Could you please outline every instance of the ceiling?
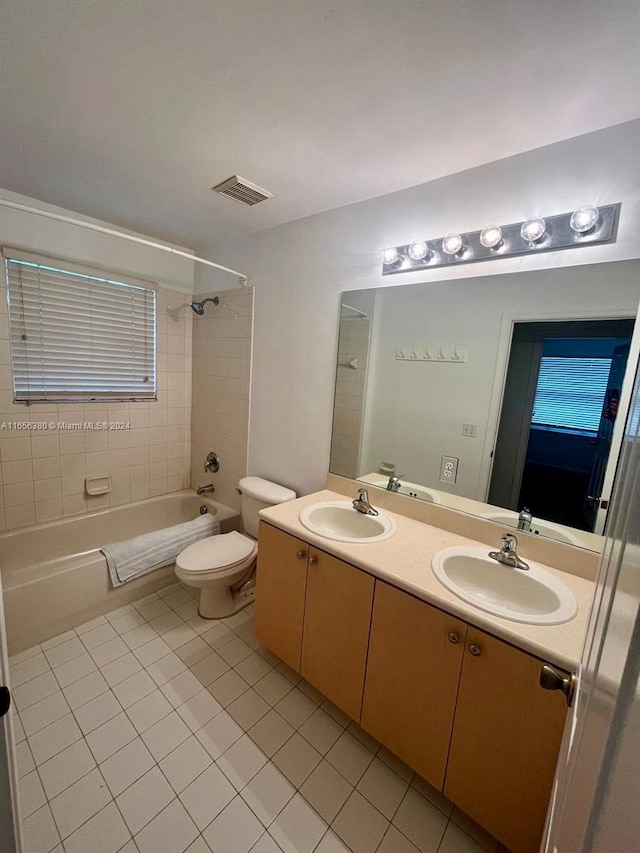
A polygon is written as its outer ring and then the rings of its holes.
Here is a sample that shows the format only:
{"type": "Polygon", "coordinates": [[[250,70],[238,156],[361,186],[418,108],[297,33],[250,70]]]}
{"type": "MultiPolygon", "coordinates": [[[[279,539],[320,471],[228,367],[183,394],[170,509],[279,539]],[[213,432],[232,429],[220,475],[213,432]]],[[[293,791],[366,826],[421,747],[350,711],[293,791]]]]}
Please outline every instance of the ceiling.
{"type": "Polygon", "coordinates": [[[197,249],[281,223],[427,181],[640,116],[640,5],[632,0],[327,0],[3,0],[0,11],[0,187],[197,249]],[[210,187],[236,173],[273,192],[275,197],[251,208],[212,193],[210,187]]]}

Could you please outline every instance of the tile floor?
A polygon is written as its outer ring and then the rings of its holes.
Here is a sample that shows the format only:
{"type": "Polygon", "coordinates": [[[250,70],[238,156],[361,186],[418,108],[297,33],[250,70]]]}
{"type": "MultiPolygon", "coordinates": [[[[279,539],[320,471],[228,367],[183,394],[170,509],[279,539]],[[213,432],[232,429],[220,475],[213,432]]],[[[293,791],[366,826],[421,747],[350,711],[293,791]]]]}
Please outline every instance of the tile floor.
{"type": "Polygon", "coordinates": [[[499,844],[382,747],[256,640],[252,628],[252,606],[219,623],[198,618],[194,597],[177,583],[151,596],[99,618],[13,657],[10,662],[26,853],[340,853],[498,853],[499,844]]]}

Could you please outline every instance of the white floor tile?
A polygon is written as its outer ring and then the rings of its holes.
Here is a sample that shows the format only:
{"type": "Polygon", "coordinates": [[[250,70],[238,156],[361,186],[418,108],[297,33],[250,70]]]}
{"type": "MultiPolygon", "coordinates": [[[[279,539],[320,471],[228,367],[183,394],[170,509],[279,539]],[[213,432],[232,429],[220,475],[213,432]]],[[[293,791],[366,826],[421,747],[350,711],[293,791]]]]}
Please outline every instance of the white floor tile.
{"type": "Polygon", "coordinates": [[[125,710],[129,707],[156,690],[156,685],[146,671],[140,670],[117,684],[112,689],[116,697],[125,710]]]}
{"type": "Polygon", "coordinates": [[[138,607],[138,611],[146,621],[150,621],[155,618],[170,612],[170,608],[160,599],[154,600],[138,607]]]}
{"type": "Polygon", "coordinates": [[[194,600],[191,601],[177,607],[175,612],[185,621],[189,621],[198,615],[198,602],[194,600]]]}
{"type": "Polygon", "coordinates": [[[269,834],[266,831],[251,849],[250,853],[282,853],[282,848],[280,848],[269,834]]]}
{"type": "Polygon", "coordinates": [[[118,638],[110,641],[93,649],[90,654],[97,665],[101,667],[121,657],[129,651],[129,649],[119,636],[118,638]]]}
{"type": "Polygon", "coordinates": [[[235,666],[236,671],[252,686],[270,672],[272,668],[270,664],[263,659],[259,654],[252,653],[235,666]]]}
{"type": "Polygon", "coordinates": [[[23,836],[25,853],[48,853],[59,844],[60,837],[54,822],[49,805],[46,805],[22,821],[23,836]]]}
{"type": "Polygon", "coordinates": [[[149,621],[149,624],[156,630],[158,634],[162,635],[173,629],[181,624],[183,620],[173,611],[169,610],[170,611],[157,617],[149,621]]]}
{"type": "Polygon", "coordinates": [[[132,834],[137,834],[147,823],[164,809],[175,797],[173,790],[157,766],[149,771],[126,790],[117,798],[116,802],[132,834]]]}
{"type": "MultiPolygon", "coordinates": [[[[300,727],[316,710],[316,704],[296,687],[289,691],[275,706],[276,710],[296,729],[300,727]]],[[[255,689],[259,692],[258,688],[262,682],[259,682],[255,689]]],[[[272,672],[267,678],[277,674],[272,672]]]]}
{"type": "Polygon", "coordinates": [[[128,604],[106,614],[105,618],[112,623],[124,615],[128,613],[134,612],[134,608],[132,604],[128,604]]]}
{"type": "Polygon", "coordinates": [[[118,796],[151,769],[155,763],[154,759],[145,745],[140,738],[136,738],[117,752],[100,764],[100,770],[114,798],[118,796]]]}
{"type": "Polygon", "coordinates": [[[157,686],[161,686],[173,678],[180,673],[185,671],[187,668],[183,661],[172,651],[169,654],[147,667],[147,671],[154,681],[157,686]]]}
{"type": "Polygon", "coordinates": [[[254,688],[258,694],[262,696],[270,705],[275,706],[293,689],[291,683],[282,675],[273,669],[261,679],[255,683],[254,688]]]}
{"type": "Polygon", "coordinates": [[[296,794],[280,813],[268,831],[285,853],[311,853],[327,830],[329,825],[314,811],[300,794],[296,794]]]}
{"type": "Polygon", "coordinates": [[[176,649],[176,653],[185,664],[190,667],[211,653],[211,648],[199,636],[194,639],[181,646],[176,649]]]}
{"type": "Polygon", "coordinates": [[[285,677],[294,686],[298,685],[302,682],[302,678],[298,672],[297,672],[287,664],[282,661],[278,660],[276,666],[277,671],[285,677]]]}
{"type": "Polygon", "coordinates": [[[352,785],[356,785],[373,759],[373,753],[348,732],[344,732],[325,757],[352,785]]]}
{"type": "Polygon", "coordinates": [[[251,688],[250,688],[227,707],[227,711],[245,731],[251,727],[270,711],[270,705],[251,688]]]}
{"type": "Polygon", "coordinates": [[[450,821],[445,831],[443,841],[438,849],[438,853],[483,853],[487,849],[468,835],[452,821],[450,821]]]}
{"type": "Polygon", "coordinates": [[[368,733],[358,725],[355,721],[351,721],[348,727],[349,734],[351,734],[373,753],[376,754],[380,748],[380,743],[368,733]]]}
{"type": "Polygon", "coordinates": [[[134,654],[145,668],[146,667],[163,658],[172,651],[171,649],[161,636],[154,639],[135,649],[134,654]]]}
{"type": "Polygon", "coordinates": [[[22,778],[35,769],[36,765],[28,742],[26,740],[16,745],[15,749],[17,766],[18,778],[22,778]]]}
{"type": "Polygon", "coordinates": [[[64,845],[66,853],[114,853],[121,850],[123,846],[131,836],[114,802],[112,802],[100,811],[84,824],[65,840],[64,845]]]}
{"type": "Polygon", "coordinates": [[[243,735],[243,731],[231,717],[223,710],[198,731],[196,733],[196,737],[209,754],[212,759],[216,760],[236,741],[243,735]]]}
{"type": "MultiPolygon", "coordinates": [[[[417,774],[414,774],[411,785],[419,793],[428,800],[447,816],[450,817],[454,810],[454,804],[433,786],[417,774]]],[[[385,754],[386,750],[382,749],[378,756],[388,764],[388,760],[385,754]]],[[[390,766],[395,767],[391,762],[390,766]]]]}
{"type": "Polygon", "coordinates": [[[182,624],[165,633],[163,636],[164,641],[174,650],[199,636],[184,622],[182,624]]]}
{"type": "Polygon", "coordinates": [[[59,719],[69,713],[70,709],[62,692],[58,692],[31,706],[21,713],[20,717],[25,732],[28,737],[59,719]]]}
{"type": "Polygon", "coordinates": [[[51,667],[56,667],[86,652],[85,648],[80,640],[76,636],[46,651],[45,655],[51,667]]]}
{"type": "Polygon", "coordinates": [[[222,707],[207,690],[201,690],[183,704],[177,708],[177,712],[187,725],[193,733],[198,730],[221,711],[222,707]]]}
{"type": "Polygon", "coordinates": [[[199,680],[188,670],[186,670],[162,685],[160,689],[163,694],[175,708],[183,704],[202,690],[202,686],[199,680]]]}
{"type": "Polygon", "coordinates": [[[57,721],[38,731],[29,738],[29,742],[36,764],[41,764],[82,738],[82,733],[79,728],[74,717],[70,712],[57,721]]]}
{"type": "Polygon", "coordinates": [[[108,641],[115,639],[118,635],[112,626],[106,622],[81,635],[82,644],[89,650],[94,649],[108,641]]]}
{"type": "Polygon", "coordinates": [[[175,791],[179,794],[213,763],[211,757],[195,737],[191,736],[159,762],[159,766],[175,791]]]}
{"type": "Polygon", "coordinates": [[[75,629],[76,635],[81,636],[91,631],[100,626],[107,624],[106,616],[102,615],[98,617],[83,624],[75,629]]]}
{"type": "Polygon", "coordinates": [[[225,673],[229,671],[229,666],[221,657],[208,646],[208,654],[195,663],[190,666],[191,671],[199,680],[203,686],[207,687],[214,681],[225,673]]]}
{"type": "Polygon", "coordinates": [[[9,657],[9,664],[11,670],[18,664],[37,655],[42,653],[42,647],[38,644],[9,657]]]}
{"type": "MultiPolygon", "coordinates": [[[[297,686],[301,691],[317,705],[321,704],[325,698],[321,692],[308,682],[303,679],[297,686]]],[[[296,676],[298,675],[293,671],[296,676]]]]}
{"type": "Polygon", "coordinates": [[[231,669],[212,682],[207,688],[217,701],[225,708],[246,691],[250,686],[233,670],[231,669]]]}
{"type": "Polygon", "coordinates": [[[131,630],[122,635],[122,639],[129,649],[134,650],[151,641],[158,636],[155,630],[147,624],[145,624],[131,630]]]}
{"type": "Polygon", "coordinates": [[[62,690],[71,709],[75,711],[78,708],[109,690],[109,686],[99,671],[94,671],[69,685],[62,690]]]}
{"type": "Polygon", "coordinates": [[[222,623],[218,623],[211,628],[199,635],[214,649],[216,649],[228,642],[233,638],[234,634],[227,626],[222,623]]]}
{"type": "Polygon", "coordinates": [[[173,710],[170,704],[158,689],[142,699],[127,709],[127,714],[139,734],[144,732],[168,714],[173,710]]]}
{"type": "Polygon", "coordinates": [[[26,736],[18,713],[14,708],[14,712],[12,717],[14,742],[17,744],[25,740],[26,736]]]}
{"type": "Polygon", "coordinates": [[[55,668],[54,671],[55,677],[62,688],[66,687],[71,684],[96,670],[96,664],[88,653],[85,653],[55,668]]]}
{"type": "Polygon", "coordinates": [[[19,787],[21,814],[23,819],[32,814],[47,803],[47,797],[42,786],[38,772],[34,770],[24,776],[19,781],[19,787]]]}
{"type": "Polygon", "coordinates": [[[146,623],[144,617],[132,609],[133,610],[116,618],[118,619],[111,620],[111,624],[119,636],[146,623]]]}
{"type": "Polygon", "coordinates": [[[32,705],[59,691],[60,687],[52,671],[48,671],[12,690],[12,698],[16,708],[20,713],[32,705]]]}
{"type": "MultiPolygon", "coordinates": [[[[211,850],[202,837],[203,836],[199,836],[187,849],[184,853],[211,853],[211,850]]],[[[120,853],[127,853],[124,850],[120,853]]]]}
{"type": "Polygon", "coordinates": [[[270,710],[267,714],[258,721],[255,725],[250,728],[249,733],[251,737],[254,741],[267,756],[271,758],[289,739],[293,735],[295,730],[274,710],[270,710]]]}
{"type": "Polygon", "coordinates": [[[496,853],[498,842],[487,831],[459,809],[455,807],[451,816],[452,822],[458,826],[466,835],[471,837],[486,853],[496,853]]]}
{"type": "Polygon", "coordinates": [[[77,632],[72,629],[45,641],[41,645],[42,651],[48,650],[72,639],[76,636],[77,632]]]}
{"type": "Polygon", "coordinates": [[[101,669],[102,675],[112,689],[116,685],[142,670],[142,666],[138,660],[133,654],[129,652],[113,661],[104,665],[101,669]]]}
{"type": "Polygon", "coordinates": [[[323,755],[327,753],[343,733],[344,729],[338,722],[321,708],[317,708],[313,713],[302,725],[298,732],[307,740],[323,755]]]}
{"type": "Polygon", "coordinates": [[[135,838],[140,853],[183,853],[200,833],[178,799],[174,801],[152,820],[135,838]]]}
{"type": "Polygon", "coordinates": [[[378,849],[377,853],[420,853],[420,851],[403,835],[392,825],[390,825],[378,849]]]}
{"type": "Polygon", "coordinates": [[[395,755],[384,747],[380,747],[376,757],[381,760],[402,778],[406,781],[411,783],[413,780],[418,778],[412,768],[411,768],[395,755]]]}
{"type": "Polygon", "coordinates": [[[202,834],[213,851],[221,850],[227,853],[247,853],[264,832],[263,826],[239,795],[224,809],[207,828],[202,834]]]}
{"type": "Polygon", "coordinates": [[[310,744],[296,732],[273,757],[273,762],[296,788],[300,787],[320,762],[322,757],[310,744]]]}
{"type": "Polygon", "coordinates": [[[95,768],[96,763],[84,739],[68,747],[57,755],[40,765],[39,772],[45,792],[50,800],[95,768]]]}
{"type": "Polygon", "coordinates": [[[238,791],[242,790],[264,765],[268,759],[254,743],[249,736],[245,734],[228,749],[217,761],[219,767],[238,791]]]}
{"type": "Polygon", "coordinates": [[[107,805],[112,799],[107,787],[98,769],[94,770],[72,785],[49,802],[59,831],[63,840],[77,829],[91,817],[107,805]]]}
{"type": "Polygon", "coordinates": [[[432,853],[433,850],[437,850],[445,831],[448,820],[446,816],[422,796],[413,788],[409,788],[393,819],[393,824],[423,853],[432,853]]]}
{"type": "Polygon", "coordinates": [[[236,797],[236,791],[225,776],[215,764],[212,764],[180,793],[180,799],[198,828],[202,830],[236,797]]]}
{"type": "Polygon", "coordinates": [[[144,742],[156,761],[158,762],[191,736],[190,729],[175,711],[166,716],[142,734],[144,742]]]}
{"type": "Polygon", "coordinates": [[[163,601],[173,609],[174,609],[192,600],[191,596],[184,590],[181,588],[176,591],[163,597],[163,601]]]}
{"type": "Polygon", "coordinates": [[[34,678],[50,670],[50,666],[47,659],[43,653],[39,652],[31,656],[12,665],[10,671],[10,677],[12,688],[14,690],[21,685],[34,678]]]}
{"type": "Polygon", "coordinates": [[[333,831],[329,830],[323,837],[316,849],[313,853],[351,853],[351,851],[333,831]]]}
{"type": "Polygon", "coordinates": [[[74,712],[78,723],[85,736],[108,720],[120,713],[122,709],[120,705],[112,692],[108,691],[83,705],[74,712]]]}
{"type": "Polygon", "coordinates": [[[300,792],[310,804],[328,824],[332,822],[354,789],[327,761],[323,759],[300,788],[300,792]]]}
{"type": "Polygon", "coordinates": [[[226,661],[228,665],[234,667],[243,660],[253,653],[251,648],[242,640],[236,636],[227,643],[218,648],[218,654],[226,661]]]}
{"type": "Polygon", "coordinates": [[[409,786],[408,782],[402,779],[384,763],[375,757],[356,786],[357,790],[377,808],[388,820],[392,819],[409,786]]]}
{"type": "Polygon", "coordinates": [[[99,764],[115,753],[138,736],[136,731],[126,714],[122,712],[87,735],[86,740],[96,760],[99,764]]]}
{"type": "Polygon", "coordinates": [[[332,830],[356,853],[374,853],[379,845],[389,826],[389,821],[355,790],[349,798],[332,824],[332,830]]]}
{"type": "Polygon", "coordinates": [[[260,770],[241,792],[242,797],[265,827],[269,827],[296,792],[295,788],[291,784],[277,769],[270,761],[260,770]]]}

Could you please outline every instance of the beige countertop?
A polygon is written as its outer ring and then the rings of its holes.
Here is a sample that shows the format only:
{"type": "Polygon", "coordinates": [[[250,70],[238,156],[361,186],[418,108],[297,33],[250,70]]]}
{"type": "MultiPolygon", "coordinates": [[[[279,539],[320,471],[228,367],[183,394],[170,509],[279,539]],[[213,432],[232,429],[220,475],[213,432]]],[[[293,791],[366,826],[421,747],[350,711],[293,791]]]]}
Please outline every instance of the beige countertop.
{"type": "Polygon", "coordinates": [[[439,549],[450,546],[483,544],[466,537],[384,510],[396,522],[397,530],[392,538],[374,543],[342,543],[314,534],[299,522],[299,513],[307,505],[325,501],[346,501],[346,496],[326,489],[283,504],[259,511],[261,519],[327,552],[444,610],[549,662],[567,669],[575,669],[579,660],[589,611],[595,588],[593,582],[539,563],[556,576],[573,592],[578,604],[578,614],[570,621],[561,625],[542,626],[516,622],[481,611],[450,593],[436,578],[431,569],[431,558],[439,549]]]}

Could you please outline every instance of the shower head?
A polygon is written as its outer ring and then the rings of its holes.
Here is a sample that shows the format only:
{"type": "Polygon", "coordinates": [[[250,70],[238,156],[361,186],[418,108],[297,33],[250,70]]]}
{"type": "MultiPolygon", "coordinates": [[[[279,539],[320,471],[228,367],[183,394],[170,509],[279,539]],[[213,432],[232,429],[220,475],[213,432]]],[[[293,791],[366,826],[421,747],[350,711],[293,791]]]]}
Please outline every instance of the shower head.
{"type": "Polygon", "coordinates": [[[216,295],[216,297],[204,299],[202,302],[191,302],[190,305],[191,309],[198,315],[204,315],[204,305],[208,302],[213,302],[215,306],[219,304],[219,299],[216,295]]]}

